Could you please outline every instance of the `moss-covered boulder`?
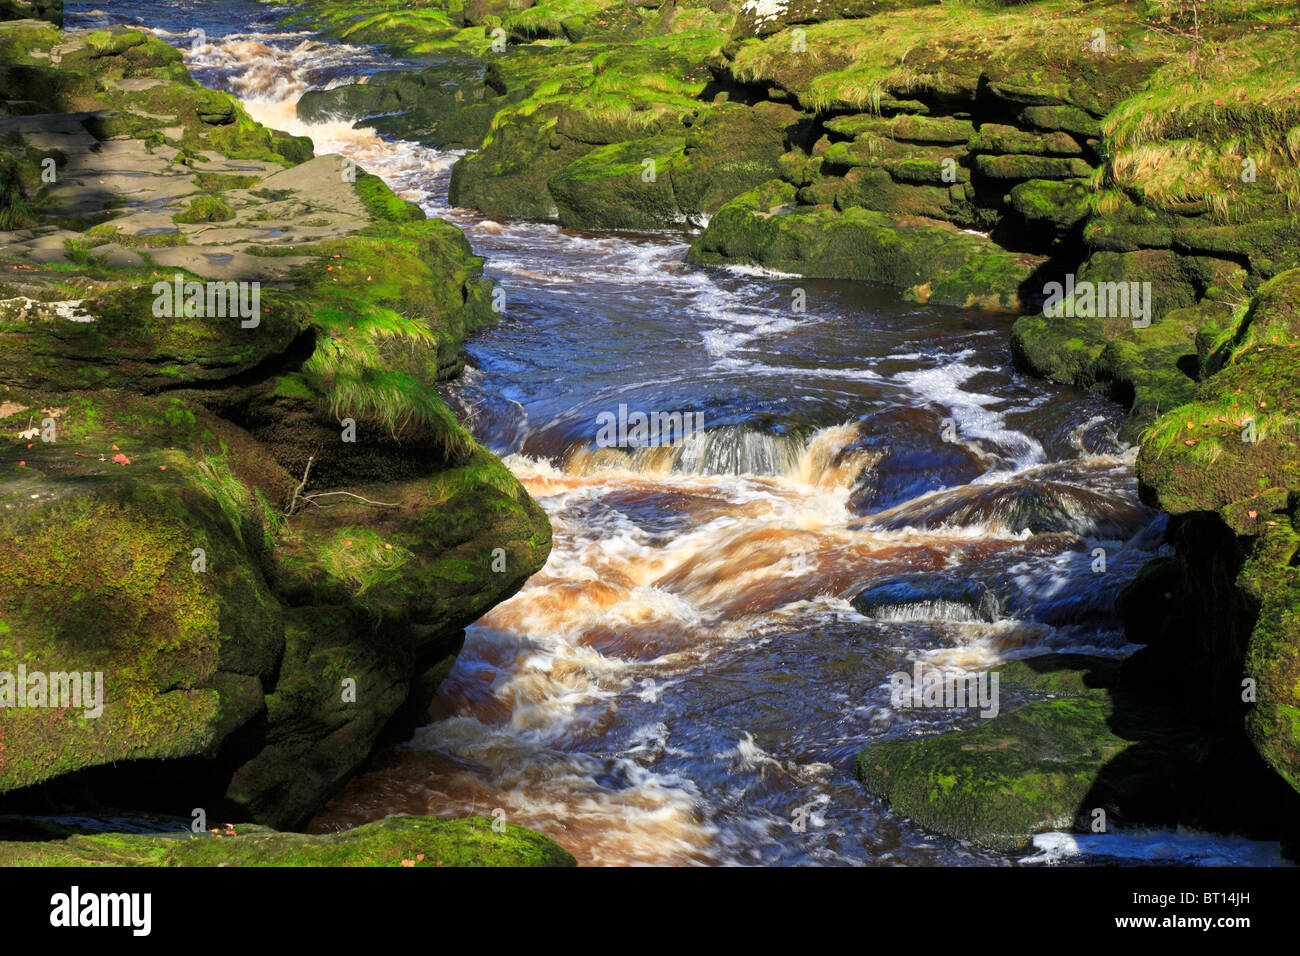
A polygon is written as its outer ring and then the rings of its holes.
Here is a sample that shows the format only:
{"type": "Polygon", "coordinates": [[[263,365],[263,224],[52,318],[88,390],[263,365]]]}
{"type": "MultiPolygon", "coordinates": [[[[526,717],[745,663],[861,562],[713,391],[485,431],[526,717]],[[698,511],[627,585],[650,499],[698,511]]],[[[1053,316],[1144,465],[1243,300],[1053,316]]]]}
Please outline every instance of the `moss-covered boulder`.
{"type": "Polygon", "coordinates": [[[0,20],[29,19],[27,18],[46,20],[59,26],[63,26],[63,0],[0,0],[0,20]]]}
{"type": "Polygon", "coordinates": [[[73,770],[125,760],[184,757],[206,752],[262,710],[263,681],[271,679],[283,647],[282,607],[261,573],[261,537],[245,543],[242,518],[228,513],[206,463],[171,451],[115,453],[106,437],[94,442],[68,440],[45,443],[5,455],[4,483],[0,484],[0,559],[5,570],[0,577],[0,670],[12,675],[22,666],[33,673],[93,674],[95,704],[82,698],[80,708],[35,686],[9,689],[27,697],[25,709],[10,700],[0,714],[0,791],[15,790],[73,770]]]}
{"type": "Polygon", "coordinates": [[[741,196],[721,208],[692,246],[687,260],[705,264],[747,262],[775,270],[819,277],[850,277],[886,283],[907,289],[916,300],[995,309],[1014,309],[1021,303],[1021,288],[1041,259],[1007,252],[988,239],[933,220],[897,219],[861,208],[801,207],[795,203],[795,187],[776,180],[741,196]]]}
{"type": "Polygon", "coordinates": [[[0,301],[0,384],[14,388],[56,391],[95,388],[134,388],[146,391],[218,381],[235,376],[285,352],[307,325],[309,315],[293,298],[269,290],[264,298],[258,295],[259,314],[244,319],[239,309],[253,304],[234,281],[210,286],[176,273],[153,283],[83,282],[72,299],[59,286],[25,290],[53,298],[47,301],[23,295],[23,288],[10,288],[16,294],[0,301]],[[189,321],[177,321],[177,313],[193,306],[196,317],[189,321]],[[189,281],[193,295],[184,289],[189,281]]]}
{"type": "Polygon", "coordinates": [[[550,551],[550,522],[501,462],[474,442],[436,391],[464,366],[459,347],[468,333],[498,320],[481,264],[459,231],[398,198],[382,181],[252,122],[230,95],[197,88],[174,49],[135,30],[60,31],[41,23],[0,23],[0,48],[20,69],[2,75],[32,106],[23,116],[0,117],[7,194],[0,319],[0,674],[32,674],[20,689],[0,680],[0,804],[29,807],[70,794],[141,810],[174,811],[181,802],[285,827],[300,826],[384,743],[415,725],[458,654],[465,626],[519,589],[550,551]],[[60,172],[52,185],[39,176],[46,159],[60,172]]]}
{"type": "MultiPolygon", "coordinates": [[[[599,219],[601,204],[608,199],[616,205],[608,217],[614,225],[631,221],[633,229],[652,218],[658,229],[680,225],[667,170],[647,184],[659,187],[644,194],[626,191],[622,171],[630,163],[640,185],[643,159],[664,160],[669,154],[697,149],[723,152],[742,142],[746,153],[729,161],[740,163],[776,160],[784,148],[780,137],[752,136],[750,129],[772,129],[772,111],[727,110],[717,127],[704,123],[692,138],[687,129],[715,106],[701,100],[713,77],[704,60],[723,42],[717,34],[698,27],[649,40],[635,36],[620,44],[585,40],[560,48],[531,45],[488,63],[486,83],[508,102],[495,116],[479,150],[456,163],[448,192],[452,204],[477,208],[491,215],[560,218],[562,202],[567,223],[599,219]],[[662,136],[678,136],[679,143],[655,142],[650,153],[631,143],[662,136]],[[567,167],[601,147],[619,147],[565,173],[567,167]],[[551,195],[550,183],[556,183],[560,195],[551,195]]],[[[679,164],[694,180],[707,179],[718,192],[727,185],[702,162],[679,164]]],[[[706,196],[709,183],[681,182],[686,203],[722,202],[706,196]]],[[[753,180],[741,178],[737,190],[753,180]]]]}
{"type": "Polygon", "coordinates": [[[1146,703],[1139,696],[1107,687],[1115,680],[1113,663],[1083,664],[1079,657],[1056,655],[1003,665],[1009,684],[1054,696],[991,719],[971,729],[920,739],[891,739],[870,744],[856,757],[855,774],[870,792],[882,798],[892,810],[937,833],[1004,850],[1023,849],[1037,832],[1059,831],[1106,832],[1137,825],[1185,823],[1207,825],[1240,832],[1270,832],[1291,802],[1239,739],[1208,733],[1176,710],[1146,703]]]}
{"type": "Polygon", "coordinates": [[[299,118],[312,123],[327,118],[349,118],[384,135],[430,144],[445,149],[478,147],[489,130],[494,115],[502,106],[522,98],[524,92],[521,88],[504,97],[485,83],[483,62],[470,58],[437,65],[416,73],[379,73],[367,78],[367,82],[306,91],[295,106],[299,118]]]}
{"type": "Polygon", "coordinates": [[[1010,206],[1030,224],[1045,223],[1056,233],[1064,233],[1083,221],[1088,216],[1087,189],[1080,180],[1051,181],[1034,179],[1018,184],[1011,189],[1008,197],[1010,206]]]}
{"type": "Polygon", "coordinates": [[[206,866],[329,867],[576,866],[574,858],[550,839],[520,826],[476,817],[454,820],[404,816],[383,819],[338,833],[319,835],[284,833],[256,825],[225,826],[201,834],[81,833],[58,840],[0,841],[0,866],[84,867],[115,866],[206,866]]]}

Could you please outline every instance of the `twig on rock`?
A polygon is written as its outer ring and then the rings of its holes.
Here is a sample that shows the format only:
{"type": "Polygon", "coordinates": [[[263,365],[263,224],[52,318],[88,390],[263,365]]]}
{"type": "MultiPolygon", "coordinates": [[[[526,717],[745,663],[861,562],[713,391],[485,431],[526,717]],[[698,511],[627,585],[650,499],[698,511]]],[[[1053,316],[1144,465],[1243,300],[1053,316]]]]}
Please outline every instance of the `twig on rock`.
{"type": "Polygon", "coordinates": [[[301,493],[306,486],[312,465],[314,461],[314,454],[309,457],[306,464],[301,481],[295,489],[291,500],[284,512],[286,516],[292,516],[295,512],[297,503],[301,493]]]}

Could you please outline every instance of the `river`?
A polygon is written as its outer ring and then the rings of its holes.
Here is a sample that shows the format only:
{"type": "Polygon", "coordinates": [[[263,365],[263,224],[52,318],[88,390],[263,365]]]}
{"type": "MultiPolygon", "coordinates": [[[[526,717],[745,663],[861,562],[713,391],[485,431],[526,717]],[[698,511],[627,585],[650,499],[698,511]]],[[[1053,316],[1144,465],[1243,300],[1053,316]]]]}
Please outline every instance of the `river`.
{"type": "MultiPolygon", "coordinates": [[[[467,341],[468,367],[445,395],[545,508],[555,530],[549,563],[515,596],[469,628],[465,649],[415,737],[341,792],[310,825],[319,833],[397,813],[499,815],[551,835],[586,864],[831,864],[926,865],[1082,862],[1108,856],[1241,863],[1261,848],[1192,834],[1134,834],[1106,842],[1051,835],[1020,859],[928,834],[888,812],[851,778],[853,755],[869,741],[973,725],[975,710],[892,708],[889,675],[920,663],[946,673],[983,672],[1009,658],[1065,649],[1114,656],[1130,652],[1111,608],[1116,593],[1158,549],[1163,518],[1137,503],[1132,451],[1114,439],[1123,411],[1081,391],[1026,377],[1010,368],[1007,317],[907,303],[891,288],[684,265],[688,236],[584,233],[446,207],[446,182],[458,154],[385,139],[345,122],[300,123],[293,108],[301,92],[399,64],[375,51],[288,32],[258,3],[131,0],[102,13],[83,3],[69,6],[69,28],[115,22],[142,24],[181,48],[200,82],[234,93],[261,123],[312,137],[318,153],[342,152],[429,212],[459,225],[506,293],[506,320],[467,341]],[[630,450],[597,446],[598,422],[632,412],[681,413],[700,426],[677,446],[630,450]],[[905,574],[912,589],[939,584],[935,599],[859,613],[847,600],[864,587],[905,574]],[[988,598],[977,606],[943,597],[954,584],[988,598]],[[1040,515],[1038,534],[1025,529],[1025,515],[1040,515]]],[[[1004,686],[1003,711],[1023,701],[1004,686]]]]}

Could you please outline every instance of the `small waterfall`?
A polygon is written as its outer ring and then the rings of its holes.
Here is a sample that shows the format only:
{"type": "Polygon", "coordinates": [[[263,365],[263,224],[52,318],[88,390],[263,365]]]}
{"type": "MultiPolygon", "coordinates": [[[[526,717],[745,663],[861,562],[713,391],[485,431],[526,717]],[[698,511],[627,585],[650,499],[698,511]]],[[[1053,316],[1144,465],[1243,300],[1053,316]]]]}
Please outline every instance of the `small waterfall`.
{"type": "Polygon", "coordinates": [[[625,472],[648,475],[685,474],[689,475],[778,477],[822,489],[853,485],[879,458],[878,452],[848,448],[857,438],[854,425],[842,425],[821,429],[809,436],[763,432],[741,424],[691,433],[677,443],[633,448],[579,446],[566,453],[562,469],[569,474],[593,475],[605,472],[625,472]]]}

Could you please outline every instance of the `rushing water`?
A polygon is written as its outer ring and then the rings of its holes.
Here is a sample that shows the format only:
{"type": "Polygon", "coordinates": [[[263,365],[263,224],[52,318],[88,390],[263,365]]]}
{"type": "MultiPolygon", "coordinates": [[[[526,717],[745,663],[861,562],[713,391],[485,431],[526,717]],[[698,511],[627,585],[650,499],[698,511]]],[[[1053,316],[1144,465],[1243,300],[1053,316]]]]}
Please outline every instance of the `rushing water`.
{"type": "MultiPolygon", "coordinates": [[[[394,65],[378,53],[283,31],[258,3],[133,0],[105,14],[73,6],[70,27],[112,20],[145,25],[182,48],[200,81],[235,93],[260,122],[313,138],[318,153],[343,152],[424,208],[459,225],[507,293],[508,320],[468,341],[469,368],[445,393],[548,511],[555,533],[551,560],[517,595],[470,628],[464,651],[413,741],[340,794],[311,825],[323,831],[397,813],[492,814],[547,832],[587,863],[729,863],[1002,864],[1016,859],[927,834],[887,812],[851,779],[853,754],[869,741],[973,725],[974,711],[891,709],[888,676],[919,662],[951,672],[982,671],[1004,659],[1060,649],[1122,655],[1128,648],[1110,609],[1116,593],[1158,546],[1161,519],[1136,502],[1131,453],[1113,439],[1121,411],[1091,396],[1011,371],[1006,318],[904,303],[895,292],[865,285],[686,267],[684,238],[582,233],[446,208],[446,179],[458,154],[384,140],[347,122],[299,123],[293,108],[301,92],[394,65]],[[703,428],[677,447],[634,450],[595,447],[599,415],[636,411],[698,414],[703,428]],[[847,600],[865,586],[904,574],[988,593],[979,608],[944,598],[859,615],[847,600]],[[1057,503],[1041,534],[1016,529],[1047,498],[1057,503]],[[1106,573],[1095,573],[1095,548],[1106,549],[1106,573]],[[193,47],[193,28],[210,42],[193,47]]],[[[1101,856],[1248,862],[1261,851],[1194,836],[1132,834],[1122,846],[1051,835],[1030,862],[1101,856]]],[[[1003,710],[1021,702],[1003,687],[1003,710]]]]}

